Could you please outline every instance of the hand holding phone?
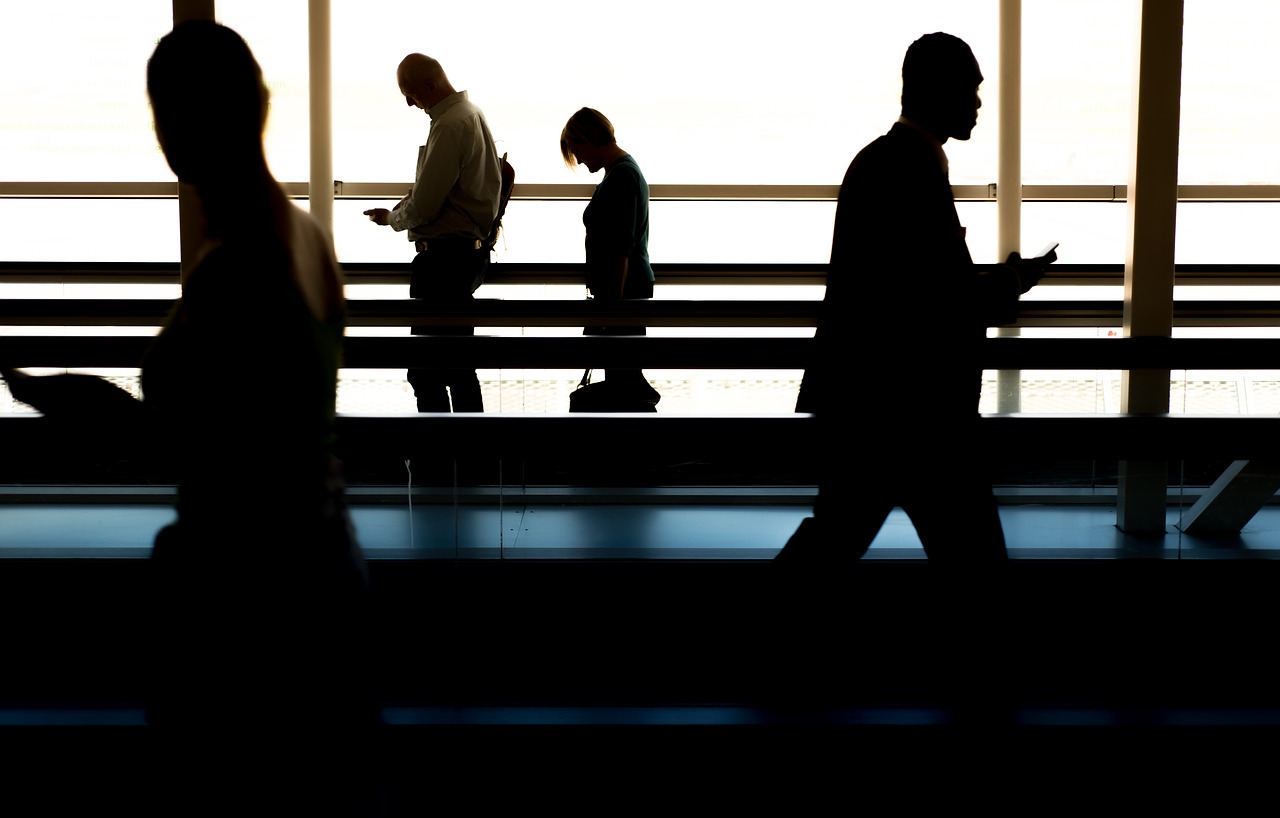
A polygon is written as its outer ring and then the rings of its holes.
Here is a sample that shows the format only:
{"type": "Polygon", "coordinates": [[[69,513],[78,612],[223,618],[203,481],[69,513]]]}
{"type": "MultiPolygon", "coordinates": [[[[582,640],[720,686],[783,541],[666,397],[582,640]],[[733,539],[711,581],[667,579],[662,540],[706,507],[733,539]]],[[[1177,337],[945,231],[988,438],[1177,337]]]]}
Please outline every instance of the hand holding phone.
{"type": "Polygon", "coordinates": [[[1021,292],[1026,293],[1040,281],[1049,266],[1057,259],[1056,252],[1057,242],[1052,242],[1043,249],[1039,255],[1028,258],[1023,258],[1017,253],[1011,253],[1006,263],[1017,270],[1021,292]]]}
{"type": "Polygon", "coordinates": [[[1047,245],[1034,259],[1041,263],[1042,268],[1046,267],[1057,260],[1056,252],[1059,242],[1054,241],[1047,245]]]}

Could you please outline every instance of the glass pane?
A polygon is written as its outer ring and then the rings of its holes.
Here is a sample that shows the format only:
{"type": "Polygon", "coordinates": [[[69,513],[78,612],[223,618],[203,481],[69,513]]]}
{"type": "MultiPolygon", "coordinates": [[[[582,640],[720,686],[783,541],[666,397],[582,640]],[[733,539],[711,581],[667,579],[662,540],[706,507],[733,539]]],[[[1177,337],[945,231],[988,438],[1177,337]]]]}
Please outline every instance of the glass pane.
{"type": "Polygon", "coordinates": [[[0,259],[7,261],[101,262],[178,262],[180,257],[178,203],[176,199],[0,199],[0,222],[6,226],[0,233],[0,259]]]}
{"type": "Polygon", "coordinates": [[[1280,249],[1274,240],[1276,224],[1280,223],[1280,202],[1182,202],[1177,205],[1177,230],[1175,246],[1175,262],[1179,264],[1274,264],[1280,261],[1280,249]]]}
{"type": "MultiPolygon", "coordinates": [[[[835,202],[725,202],[655,201],[651,203],[650,258],[655,263],[824,263],[829,259],[835,202]]],[[[493,261],[516,263],[582,263],[584,254],[582,215],[586,200],[512,200],[503,221],[503,229],[493,261]]],[[[337,252],[343,263],[409,263],[415,253],[405,234],[372,224],[361,212],[372,207],[392,206],[395,202],[338,199],[334,208],[334,229],[337,252]]]]}
{"type": "Polygon", "coordinates": [[[942,29],[968,41],[985,71],[983,122],[972,141],[952,151],[953,183],[987,183],[995,178],[997,3],[924,0],[878,5],[797,0],[781,15],[776,5],[762,2],[652,0],[639,15],[631,6],[594,5],[588,31],[560,5],[522,0],[498,0],[484,4],[485,46],[478,49],[473,37],[432,37],[431,31],[467,31],[478,25],[475,7],[433,3],[428,24],[420,4],[403,1],[371,4],[357,0],[333,0],[335,175],[344,180],[397,183],[412,179],[417,146],[424,141],[429,123],[422,111],[407,107],[394,79],[398,62],[409,52],[425,52],[440,60],[456,89],[465,90],[484,111],[502,150],[508,151],[521,183],[584,183],[590,175],[566,169],[557,145],[567,117],[584,105],[602,110],[614,123],[620,145],[634,154],[651,183],[837,184],[856,150],[888,129],[899,113],[900,67],[907,46],[921,34],[942,29]]]}
{"type": "Polygon", "coordinates": [[[173,177],[156,144],[145,86],[146,62],[158,39],[172,27],[171,0],[133,0],[127,3],[104,3],[97,0],[61,0],[56,3],[0,3],[0,31],[5,32],[5,46],[0,51],[0,72],[5,78],[5,115],[0,120],[0,179],[7,181],[170,181],[173,177]]]}
{"type": "Polygon", "coordinates": [[[1025,184],[1121,184],[1127,179],[1137,14],[1135,0],[1038,0],[1022,4],[1022,177],[1025,184]]]}
{"type": "MultiPolygon", "coordinates": [[[[1126,258],[1127,240],[1127,204],[1123,202],[1024,202],[1021,211],[1022,245],[1024,254],[1036,252],[1051,240],[1060,242],[1057,252],[1059,262],[1065,264],[1123,264],[1126,258]]],[[[1027,295],[1032,298],[1041,297],[1064,298],[1061,290],[1045,295],[1046,287],[1036,287],[1027,295]]]]}
{"type": "Polygon", "coordinates": [[[267,159],[273,174],[282,182],[307,182],[310,177],[310,104],[308,8],[306,0],[273,0],[269,3],[252,0],[216,0],[217,20],[237,31],[249,45],[261,67],[270,96],[270,106],[264,140],[267,159]]]}
{"type": "Polygon", "coordinates": [[[1268,0],[1185,0],[1179,162],[1180,184],[1276,184],[1280,179],[1280,154],[1275,149],[1274,136],[1280,123],[1280,90],[1273,79],[1280,74],[1280,52],[1275,47],[1275,32],[1280,29],[1280,5],[1268,0]]]}

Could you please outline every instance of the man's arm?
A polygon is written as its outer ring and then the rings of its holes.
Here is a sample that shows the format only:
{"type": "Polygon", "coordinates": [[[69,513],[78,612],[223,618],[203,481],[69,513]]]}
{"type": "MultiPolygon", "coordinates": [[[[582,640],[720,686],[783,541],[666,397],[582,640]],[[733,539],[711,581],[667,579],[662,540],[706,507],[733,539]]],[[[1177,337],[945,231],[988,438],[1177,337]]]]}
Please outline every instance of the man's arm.
{"type": "Polygon", "coordinates": [[[390,217],[392,212],[401,208],[412,194],[412,188],[409,193],[391,209],[381,208],[376,208],[363,211],[363,214],[369,217],[370,221],[382,226],[388,226],[390,217]]]}
{"type": "Polygon", "coordinates": [[[395,231],[402,231],[428,223],[437,217],[448,194],[457,183],[461,172],[461,141],[458,129],[437,124],[428,138],[425,157],[411,192],[387,217],[387,222],[395,231]]]}
{"type": "Polygon", "coordinates": [[[1017,320],[1021,295],[1026,293],[1042,278],[1050,264],[1056,259],[1056,255],[1022,258],[1018,252],[1012,252],[1005,262],[989,272],[980,273],[976,276],[973,296],[976,311],[986,326],[998,326],[1010,324],[1017,320]]]}

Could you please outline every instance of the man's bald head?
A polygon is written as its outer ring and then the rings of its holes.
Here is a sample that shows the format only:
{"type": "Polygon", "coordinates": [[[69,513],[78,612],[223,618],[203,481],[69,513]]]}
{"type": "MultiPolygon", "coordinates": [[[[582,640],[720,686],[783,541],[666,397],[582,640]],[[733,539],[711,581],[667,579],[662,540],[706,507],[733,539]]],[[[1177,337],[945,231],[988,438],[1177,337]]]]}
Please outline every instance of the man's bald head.
{"type": "Polygon", "coordinates": [[[418,53],[413,53],[403,59],[397,68],[397,81],[408,105],[428,110],[444,98],[455,93],[440,63],[431,57],[418,53]]]}

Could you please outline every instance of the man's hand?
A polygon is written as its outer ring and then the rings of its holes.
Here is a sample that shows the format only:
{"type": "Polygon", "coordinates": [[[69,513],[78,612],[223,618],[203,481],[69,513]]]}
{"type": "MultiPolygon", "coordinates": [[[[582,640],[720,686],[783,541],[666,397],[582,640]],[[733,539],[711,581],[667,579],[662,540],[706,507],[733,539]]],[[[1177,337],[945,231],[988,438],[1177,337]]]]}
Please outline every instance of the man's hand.
{"type": "Polygon", "coordinates": [[[1056,259],[1056,255],[1043,256],[1026,259],[1022,258],[1018,252],[1011,252],[1004,264],[1014,269],[1018,276],[1020,284],[1020,293],[1026,293],[1039,282],[1047,270],[1050,263],[1056,259]]]}
{"type": "Polygon", "coordinates": [[[391,211],[385,208],[375,208],[363,211],[364,215],[368,216],[373,223],[384,226],[389,225],[389,218],[391,211]]]}

